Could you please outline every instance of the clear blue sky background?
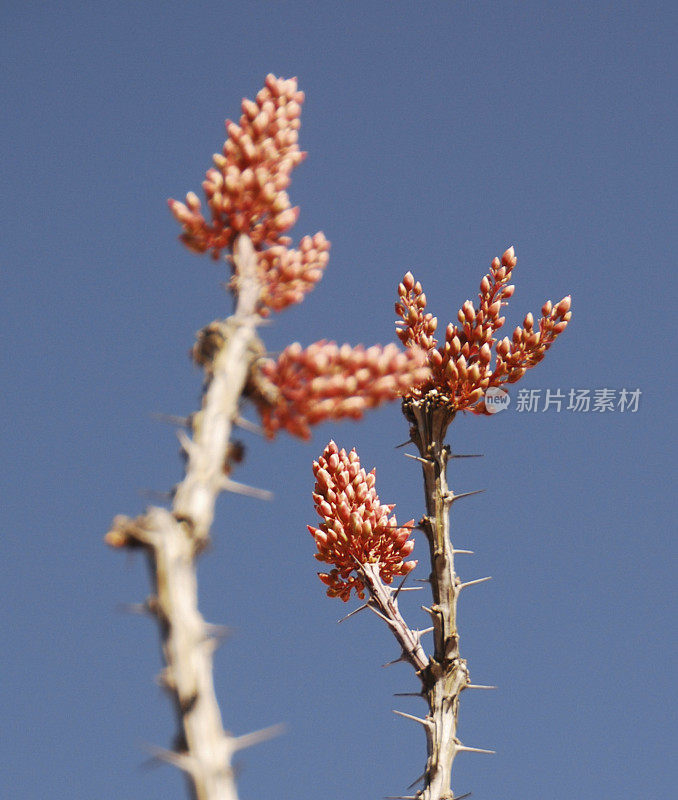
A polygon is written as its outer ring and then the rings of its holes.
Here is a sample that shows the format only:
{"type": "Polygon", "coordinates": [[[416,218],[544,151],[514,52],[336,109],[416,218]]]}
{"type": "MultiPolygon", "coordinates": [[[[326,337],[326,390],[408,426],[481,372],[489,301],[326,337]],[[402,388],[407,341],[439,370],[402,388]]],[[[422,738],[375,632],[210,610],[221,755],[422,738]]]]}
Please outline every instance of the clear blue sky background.
{"type": "MultiPolygon", "coordinates": [[[[101,541],[115,513],[139,513],[149,501],[141,490],[167,491],[181,475],[175,432],[151,419],[152,412],[186,414],[198,405],[201,377],[186,358],[196,330],[230,310],[221,267],[183,250],[164,201],[197,188],[223,138],[223,119],[238,116],[241,97],[255,95],[267,72],[298,77],[306,93],[301,144],[310,156],[294,176],[291,199],[302,208],[296,236],[322,229],[333,244],[327,275],[304,304],[281,315],[264,334],[271,350],[324,338],[368,344],[392,340],[395,285],[409,267],[425,285],[431,308],[444,324],[476,289],[492,257],[515,243],[519,261],[508,329],[548,299],[573,293],[574,320],[566,333],[522,387],[642,389],[638,413],[516,413],[458,419],[451,430],[452,448],[486,458],[454,463],[450,482],[459,491],[488,488],[453,513],[454,542],[477,553],[460,564],[463,578],[495,577],[461,600],[462,645],[474,680],[501,688],[463,697],[460,736],[471,746],[496,748],[497,755],[459,757],[454,788],[482,800],[670,797],[675,789],[675,374],[675,75],[676,5],[669,2],[278,2],[6,2],[0,11],[2,173],[3,511],[2,560],[2,794],[26,799],[145,800],[184,796],[183,778],[171,768],[145,769],[144,742],[170,747],[174,724],[168,701],[152,680],[161,665],[153,623],[116,612],[119,603],[145,600],[149,586],[143,559],[108,550],[101,541]]],[[[282,435],[273,445],[245,434],[249,455],[237,478],[276,493],[270,505],[230,495],[219,502],[213,549],[200,563],[201,602],[206,618],[235,628],[216,658],[216,680],[226,726],[237,734],[285,720],[289,733],[242,755],[241,798],[374,798],[402,792],[424,767],[424,735],[390,709],[420,712],[419,701],[391,697],[417,685],[407,666],[381,667],[397,650],[380,620],[362,615],[337,627],[346,606],[324,597],[305,524],[313,521],[311,462],[331,436],[377,468],[380,494],[406,520],[423,512],[419,468],[393,447],[408,436],[395,405],[356,424],[325,425],[308,445],[282,435]]],[[[404,603],[408,621],[424,627],[423,592],[404,603]]]]}

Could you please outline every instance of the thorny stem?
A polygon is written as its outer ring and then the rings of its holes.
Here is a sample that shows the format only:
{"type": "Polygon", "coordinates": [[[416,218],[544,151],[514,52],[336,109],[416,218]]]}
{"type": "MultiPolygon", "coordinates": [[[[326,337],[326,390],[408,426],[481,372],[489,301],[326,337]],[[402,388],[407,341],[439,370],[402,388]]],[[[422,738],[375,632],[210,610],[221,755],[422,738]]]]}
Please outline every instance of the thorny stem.
{"type": "Polygon", "coordinates": [[[451,451],[444,443],[446,431],[454,416],[448,408],[427,402],[407,400],[403,404],[403,412],[411,425],[410,436],[420,453],[425,487],[426,514],[420,523],[429,543],[431,566],[430,578],[433,600],[430,610],[433,628],[434,653],[421,677],[424,695],[429,707],[425,725],[428,755],[424,777],[424,787],[416,796],[422,800],[452,800],[454,795],[450,787],[452,764],[457,752],[464,749],[456,735],[460,693],[470,682],[466,661],[460,657],[457,623],[457,605],[461,584],[454,567],[454,551],[450,538],[449,511],[454,498],[447,485],[446,470],[451,451]]]}
{"type": "Polygon", "coordinates": [[[237,288],[237,303],[235,313],[223,323],[213,323],[210,329],[220,331],[219,345],[207,368],[207,380],[201,410],[192,417],[192,439],[181,439],[186,457],[185,477],[175,489],[172,510],[151,508],[140,518],[116,517],[106,540],[112,545],[142,546],[146,551],[156,595],[147,605],[158,619],[166,667],[161,676],[162,682],[173,696],[179,727],[176,751],[157,751],[161,757],[187,772],[191,794],[197,800],[237,800],[237,791],[231,762],[234,752],[268,737],[265,731],[235,738],[224,730],[213,684],[212,659],[215,643],[198,608],[196,559],[208,542],[216,499],[224,488],[229,468],[228,459],[230,435],[258,343],[255,307],[259,294],[256,272],[256,254],[249,238],[240,234],[234,246],[237,288]]]}
{"type": "Polygon", "coordinates": [[[426,669],[429,661],[420,643],[420,633],[410,629],[399,612],[397,600],[397,591],[385,585],[379,576],[379,563],[366,563],[359,566],[358,572],[370,595],[370,599],[367,605],[377,612],[390,627],[402,649],[402,657],[410,663],[419,674],[426,669]]]}
{"type": "Polygon", "coordinates": [[[234,248],[236,271],[237,306],[235,312],[223,325],[224,345],[217,354],[210,368],[211,374],[209,383],[204,395],[202,409],[192,418],[193,440],[186,449],[188,460],[184,480],[176,487],[172,511],[179,520],[186,519],[192,527],[192,535],[199,544],[206,544],[213,516],[216,499],[223,487],[225,460],[233,422],[238,413],[238,402],[247,382],[254,350],[258,341],[256,326],[261,319],[254,313],[259,294],[259,287],[256,275],[256,254],[249,238],[242,233],[236,241],[234,248]]]}

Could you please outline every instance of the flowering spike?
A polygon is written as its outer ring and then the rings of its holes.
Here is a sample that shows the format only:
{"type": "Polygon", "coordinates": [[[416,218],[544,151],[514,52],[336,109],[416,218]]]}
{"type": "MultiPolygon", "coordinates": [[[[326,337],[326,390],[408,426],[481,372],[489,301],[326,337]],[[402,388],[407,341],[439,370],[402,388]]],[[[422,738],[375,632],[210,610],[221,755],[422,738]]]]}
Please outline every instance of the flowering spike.
{"type": "Polygon", "coordinates": [[[183,228],[182,239],[187,246],[198,252],[212,251],[217,257],[220,251],[231,247],[237,232],[246,232],[256,246],[278,243],[281,235],[296,221],[296,210],[291,208],[284,187],[288,184],[291,171],[303,161],[305,154],[299,150],[297,133],[303,93],[298,91],[296,79],[287,81],[270,75],[255,101],[243,100],[240,124],[227,123],[228,138],[223,146],[223,154],[214,155],[214,168],[208,170],[203,186],[211,218],[209,222],[200,212],[200,202],[194,193],[188,192],[185,205],[170,200],[170,208],[183,228]]]}
{"type": "Polygon", "coordinates": [[[412,274],[408,273],[399,286],[395,309],[400,319],[396,323],[396,332],[401,342],[408,348],[418,346],[425,350],[431,371],[430,380],[414,388],[406,398],[412,401],[429,400],[433,405],[446,407],[450,414],[468,410],[474,413],[488,413],[484,401],[485,392],[490,388],[517,382],[527,370],[540,362],[557,337],[566,327],[571,317],[569,295],[555,305],[549,301],[542,308],[542,316],[537,325],[532,314],[527,313],[522,327],[516,328],[512,341],[507,338],[497,341],[495,334],[504,325],[505,319],[500,312],[514,292],[514,285],[509,283],[517,261],[514,248],[510,246],[500,258],[493,258],[489,272],[481,280],[477,306],[470,300],[465,301],[458,313],[455,322],[450,322],[445,328],[445,341],[440,347],[433,336],[437,323],[436,317],[424,313],[425,297],[420,284],[414,282],[412,274]]]}
{"type": "Polygon", "coordinates": [[[276,361],[264,360],[258,368],[257,383],[252,394],[261,414],[265,432],[271,439],[280,428],[303,438],[309,438],[311,426],[330,419],[359,419],[364,411],[406,394],[411,388],[429,377],[429,369],[424,365],[425,357],[421,350],[409,347],[404,353],[392,344],[383,347],[375,346],[368,349],[346,345],[339,347],[333,342],[319,341],[303,350],[299,344],[294,344],[285,349],[276,361]]]}
{"type": "Polygon", "coordinates": [[[329,257],[329,243],[322,233],[303,237],[298,250],[288,249],[291,240],[285,234],[296,223],[299,209],[291,206],[286,189],[289,185],[291,171],[303,161],[305,154],[298,148],[298,131],[303,93],[298,91],[296,79],[286,80],[270,75],[254,101],[244,99],[239,124],[227,121],[227,137],[222,153],[215,154],[202,186],[208,209],[203,213],[200,200],[194,192],[188,192],[184,204],[172,199],[168,201],[170,211],[182,227],[181,240],[187,248],[196,253],[210,252],[215,260],[224,251],[231,250],[238,233],[246,233],[257,250],[259,278],[261,289],[258,310],[262,316],[300,302],[321,278],[329,257]]]}
{"type": "Polygon", "coordinates": [[[415,566],[417,561],[403,561],[412,550],[413,542],[409,537],[413,520],[400,528],[391,512],[394,506],[381,504],[373,484],[367,480],[369,476],[361,465],[355,449],[348,453],[330,441],[323,453],[313,465],[313,472],[316,479],[316,490],[313,495],[316,511],[323,520],[319,528],[307,526],[318,547],[317,559],[334,567],[329,573],[321,574],[320,578],[328,587],[327,594],[347,602],[353,589],[362,600],[365,594],[365,585],[359,574],[360,565],[368,563],[377,565],[380,578],[389,585],[395,575],[406,576],[415,566]],[[344,474],[357,465],[356,476],[349,485],[345,483],[344,474]],[[338,512],[343,503],[351,509],[348,517],[338,512]],[[365,496],[359,504],[356,495],[365,496]],[[340,534],[336,537],[330,536],[330,532],[340,534]]]}

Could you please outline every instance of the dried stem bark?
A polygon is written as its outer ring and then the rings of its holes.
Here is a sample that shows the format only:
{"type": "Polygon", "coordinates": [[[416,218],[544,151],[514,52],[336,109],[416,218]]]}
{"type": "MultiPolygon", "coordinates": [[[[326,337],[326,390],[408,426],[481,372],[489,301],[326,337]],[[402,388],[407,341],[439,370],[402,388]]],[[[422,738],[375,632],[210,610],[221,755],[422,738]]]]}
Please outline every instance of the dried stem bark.
{"type": "Polygon", "coordinates": [[[256,332],[260,318],[255,312],[259,294],[256,253],[249,238],[241,234],[234,244],[235,282],[237,301],[234,314],[226,320],[214,323],[208,329],[216,348],[206,364],[206,381],[201,410],[191,417],[192,437],[179,435],[187,458],[184,478],[175,488],[171,511],[163,508],[150,508],[139,518],[116,517],[106,539],[113,546],[141,546],[146,550],[155,594],[146,604],[159,623],[163,655],[166,666],[160,680],[173,697],[179,728],[176,751],[155,750],[157,756],[186,771],[192,796],[198,800],[238,800],[232,764],[233,753],[275,734],[275,729],[268,729],[236,738],[224,730],[213,683],[212,662],[216,642],[198,609],[196,560],[208,542],[217,496],[228,484],[230,438],[240,399],[247,384],[252,362],[261,346],[256,332]]]}

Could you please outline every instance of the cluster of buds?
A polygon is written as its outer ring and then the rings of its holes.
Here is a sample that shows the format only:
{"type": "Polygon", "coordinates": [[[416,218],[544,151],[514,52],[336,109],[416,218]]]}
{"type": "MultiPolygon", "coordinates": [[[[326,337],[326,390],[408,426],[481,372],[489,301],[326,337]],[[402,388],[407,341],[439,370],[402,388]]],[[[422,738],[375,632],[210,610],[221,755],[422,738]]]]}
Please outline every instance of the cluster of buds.
{"type": "Polygon", "coordinates": [[[276,360],[266,359],[259,364],[250,394],[258,407],[266,434],[271,438],[281,429],[305,439],[310,438],[310,426],[327,420],[360,419],[364,411],[407,394],[415,387],[430,378],[430,369],[425,365],[426,357],[422,349],[412,347],[403,352],[394,345],[365,347],[339,346],[333,342],[320,341],[304,349],[297,343],[288,346],[276,360]]]}
{"type": "Polygon", "coordinates": [[[434,335],[438,323],[437,318],[425,311],[427,300],[420,283],[408,272],[398,287],[399,299],[394,307],[401,319],[397,324],[397,335],[406,347],[420,347],[426,351],[432,378],[407,395],[414,400],[424,399],[445,406],[452,412],[469,409],[475,413],[488,413],[483,398],[488,388],[518,381],[528,369],[539,363],[556,338],[565,328],[571,317],[569,295],[554,305],[550,301],[545,304],[536,330],[532,313],[526,316],[522,327],[517,327],[512,337],[497,341],[495,334],[506,321],[500,312],[516,288],[509,283],[517,260],[512,246],[501,257],[492,260],[490,272],[481,280],[478,305],[467,299],[458,313],[458,322],[447,324],[444,343],[440,347],[434,335]]]}
{"type": "Polygon", "coordinates": [[[226,120],[227,137],[221,153],[213,155],[214,166],[207,171],[203,187],[209,212],[206,219],[199,197],[190,191],[183,202],[169,200],[170,210],[183,229],[181,239],[188,248],[197,253],[210,252],[216,260],[224,250],[230,250],[238,233],[246,233],[259,253],[260,283],[262,287],[260,310],[265,316],[270,308],[277,311],[301,300],[320,278],[328,259],[329,244],[321,233],[303,239],[299,250],[287,250],[292,240],[284,234],[296,223],[299,208],[292,207],[286,190],[290,183],[292,170],[306,158],[298,146],[301,106],[305,96],[297,87],[296,79],[282,79],[269,74],[255,101],[244,99],[239,124],[226,120]]]}
{"type": "Polygon", "coordinates": [[[321,231],[312,237],[306,235],[301,241],[298,250],[288,248],[282,245],[275,245],[259,253],[259,278],[261,287],[260,304],[260,314],[267,317],[269,310],[280,311],[290,305],[301,302],[307,293],[311,291],[322,276],[325,267],[329,259],[329,243],[321,231]]]}
{"type": "Polygon", "coordinates": [[[394,505],[381,505],[375,489],[375,470],[366,473],[355,450],[347,454],[344,449],[339,450],[334,441],[330,441],[320,458],[312,464],[316,481],[313,496],[316,511],[323,521],[319,528],[307,526],[319,549],[314,558],[335,567],[328,573],[319,573],[319,579],[328,586],[327,595],[348,601],[352,590],[364,599],[365,584],[360,575],[360,565],[375,564],[383,582],[390,584],[395,576],[405,576],[416,566],[417,562],[404,560],[413,550],[414,542],[410,537],[414,520],[399,527],[393,513],[394,505]]]}

